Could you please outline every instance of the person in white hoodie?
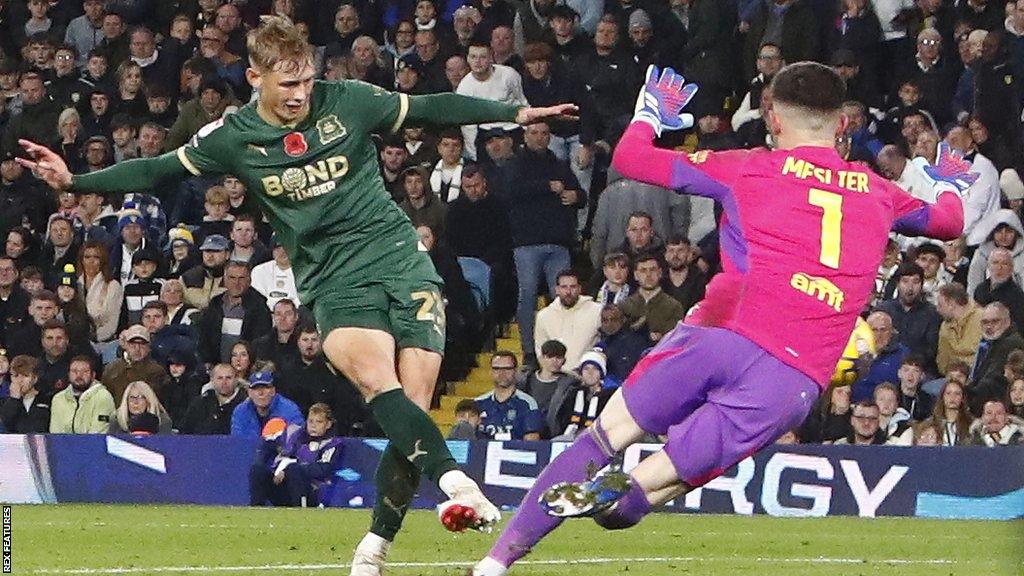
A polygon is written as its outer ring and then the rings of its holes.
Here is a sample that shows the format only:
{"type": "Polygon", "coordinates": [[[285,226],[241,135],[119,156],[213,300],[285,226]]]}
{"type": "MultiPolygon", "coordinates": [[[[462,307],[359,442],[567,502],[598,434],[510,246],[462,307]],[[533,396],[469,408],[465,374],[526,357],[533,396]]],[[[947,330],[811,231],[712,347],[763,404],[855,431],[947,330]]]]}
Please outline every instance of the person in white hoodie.
{"type": "Polygon", "coordinates": [[[575,271],[566,270],[558,274],[556,288],[557,298],[549,305],[537,313],[534,331],[537,357],[541,356],[540,345],[549,340],[557,340],[566,346],[566,365],[577,366],[584,352],[593,348],[599,337],[601,305],[596,303],[590,296],[581,296],[581,287],[578,275],[575,271]]]}
{"type": "Polygon", "coordinates": [[[988,223],[985,229],[983,242],[979,245],[972,258],[968,272],[968,281],[967,285],[968,293],[973,295],[975,290],[987,277],[987,268],[989,256],[995,248],[1005,248],[1010,251],[1013,257],[1014,281],[1020,286],[1024,277],[1024,226],[1016,213],[1009,209],[1000,209],[988,223]]]}

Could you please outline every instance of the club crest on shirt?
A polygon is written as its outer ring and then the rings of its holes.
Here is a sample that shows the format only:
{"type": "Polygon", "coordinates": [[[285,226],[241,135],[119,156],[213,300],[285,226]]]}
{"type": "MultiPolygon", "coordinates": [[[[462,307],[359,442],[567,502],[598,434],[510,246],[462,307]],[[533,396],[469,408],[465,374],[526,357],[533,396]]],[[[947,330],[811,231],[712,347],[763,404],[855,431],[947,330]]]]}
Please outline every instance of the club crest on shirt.
{"type": "Polygon", "coordinates": [[[292,132],[285,136],[283,142],[284,146],[284,150],[289,156],[296,157],[300,156],[308,150],[308,145],[303,134],[299,132],[292,132]]]}
{"type": "Polygon", "coordinates": [[[319,139],[321,144],[326,145],[347,135],[347,130],[343,124],[337,119],[336,115],[330,115],[318,120],[316,124],[319,139]]]}

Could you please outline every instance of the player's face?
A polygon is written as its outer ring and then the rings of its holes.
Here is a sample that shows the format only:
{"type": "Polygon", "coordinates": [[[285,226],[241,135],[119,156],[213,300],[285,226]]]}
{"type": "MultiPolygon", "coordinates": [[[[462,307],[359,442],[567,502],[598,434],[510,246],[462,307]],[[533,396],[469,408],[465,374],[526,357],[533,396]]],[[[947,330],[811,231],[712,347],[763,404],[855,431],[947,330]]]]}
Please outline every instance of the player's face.
{"type": "Polygon", "coordinates": [[[272,71],[258,71],[251,67],[246,72],[249,83],[259,90],[258,109],[264,120],[276,125],[290,125],[300,122],[310,113],[310,99],[314,84],[315,70],[311,61],[307,60],[301,63],[293,61],[280,62],[272,71]]]}
{"type": "Polygon", "coordinates": [[[556,287],[556,293],[562,305],[567,308],[572,308],[579,300],[581,289],[578,279],[572,276],[564,276],[558,280],[556,287]]]}

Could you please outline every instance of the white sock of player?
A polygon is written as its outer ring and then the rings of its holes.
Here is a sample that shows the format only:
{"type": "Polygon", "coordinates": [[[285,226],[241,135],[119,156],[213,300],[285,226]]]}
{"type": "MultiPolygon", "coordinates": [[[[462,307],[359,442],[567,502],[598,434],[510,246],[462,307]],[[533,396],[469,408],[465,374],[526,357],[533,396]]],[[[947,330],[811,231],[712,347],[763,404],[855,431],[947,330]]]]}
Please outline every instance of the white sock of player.
{"type": "Polygon", "coordinates": [[[509,570],[506,567],[496,560],[489,557],[486,557],[474,567],[472,574],[474,576],[505,576],[509,570]]]}
{"type": "Polygon", "coordinates": [[[387,557],[391,542],[372,532],[368,532],[356,547],[356,552],[362,552],[383,557],[387,557]]]}
{"type": "Polygon", "coordinates": [[[438,480],[439,487],[449,498],[453,498],[455,493],[463,491],[469,488],[476,487],[476,483],[461,470],[457,469],[453,469],[443,474],[438,480]]]}

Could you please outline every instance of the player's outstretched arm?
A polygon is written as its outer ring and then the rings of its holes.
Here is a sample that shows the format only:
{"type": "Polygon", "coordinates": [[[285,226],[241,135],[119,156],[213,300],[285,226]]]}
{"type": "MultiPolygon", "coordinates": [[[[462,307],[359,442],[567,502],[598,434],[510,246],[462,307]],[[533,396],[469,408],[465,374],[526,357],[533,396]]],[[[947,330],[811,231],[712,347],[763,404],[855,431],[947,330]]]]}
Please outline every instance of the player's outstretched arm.
{"type": "Polygon", "coordinates": [[[526,107],[451,93],[430,94],[432,95],[409,96],[408,121],[437,125],[449,125],[476,124],[494,122],[503,122],[527,124],[549,119],[560,119],[573,118],[578,108],[573,104],[564,104],[548,107],[526,107]]]}
{"type": "Polygon", "coordinates": [[[187,171],[174,151],[152,158],[133,159],[125,161],[99,171],[81,175],[73,175],[62,158],[47,148],[27,140],[19,140],[19,144],[28,152],[32,159],[18,159],[19,164],[29,169],[55,190],[73,190],[83,192],[110,193],[121,193],[150,188],[163,178],[185,176],[187,171]]]}
{"type": "Polygon", "coordinates": [[[944,240],[951,240],[960,236],[964,229],[964,198],[970,187],[978,178],[978,174],[970,171],[971,165],[952,149],[943,141],[938,147],[936,164],[931,165],[918,156],[913,162],[931,184],[936,195],[936,203],[928,204],[912,197],[897,187],[895,207],[898,217],[893,226],[893,231],[910,236],[924,236],[944,240]]]}

